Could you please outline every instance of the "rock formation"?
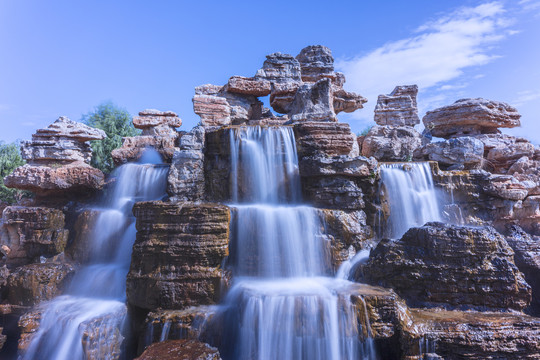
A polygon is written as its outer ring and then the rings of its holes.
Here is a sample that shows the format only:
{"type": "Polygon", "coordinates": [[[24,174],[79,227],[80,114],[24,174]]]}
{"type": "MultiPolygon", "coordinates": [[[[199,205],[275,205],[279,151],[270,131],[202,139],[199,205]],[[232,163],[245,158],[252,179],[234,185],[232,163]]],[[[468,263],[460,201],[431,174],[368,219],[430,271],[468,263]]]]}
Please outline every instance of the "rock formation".
{"type": "Polygon", "coordinates": [[[427,112],[423,119],[424,126],[435,136],[446,138],[461,136],[498,133],[498,128],[512,128],[520,125],[520,115],[514,107],[502,102],[493,101],[480,98],[474,99],[464,99],[458,100],[453,104],[427,112]]]}
{"type": "Polygon", "coordinates": [[[201,360],[221,360],[221,359],[218,349],[201,342],[193,340],[170,340],[158,343],[157,343],[150,346],[141,356],[136,359],[141,360],[173,360],[178,359],[201,360]]]}
{"type": "Polygon", "coordinates": [[[157,150],[166,161],[170,161],[173,156],[179,134],[175,129],[181,126],[182,122],[180,118],[173,111],[160,111],[153,109],[148,109],[139,112],[139,116],[133,118],[133,124],[135,128],[142,129],[142,134],[138,136],[123,138],[123,142],[121,147],[112,151],[112,155],[113,159],[117,165],[132,161],[139,159],[146,148],[151,147],[157,150]]]}
{"type": "Polygon", "coordinates": [[[417,104],[416,97],[417,99],[418,87],[415,85],[409,85],[407,86],[398,86],[388,95],[379,95],[376,107],[375,108],[375,115],[374,119],[377,124],[382,126],[386,125],[397,126],[413,126],[420,123],[420,120],[418,116],[417,104]]]}
{"type": "Polygon", "coordinates": [[[446,225],[439,223],[428,223],[423,227],[410,229],[399,241],[382,240],[370,256],[370,260],[363,270],[365,280],[372,284],[390,287],[407,300],[409,305],[418,306],[439,306],[456,309],[474,308],[479,309],[512,309],[521,310],[529,305],[531,298],[531,291],[522,274],[513,263],[513,252],[504,238],[492,228],[475,228],[446,225]]]}
{"type": "Polygon", "coordinates": [[[38,196],[83,194],[89,191],[100,189],[104,182],[104,177],[101,171],[90,166],[91,148],[86,142],[92,140],[99,140],[107,137],[103,131],[72,121],[66,117],[61,117],[52,124],[46,128],[37,130],[30,141],[23,142],[21,149],[22,156],[28,163],[18,168],[4,179],[4,184],[8,187],[32,191],[38,196]]]}

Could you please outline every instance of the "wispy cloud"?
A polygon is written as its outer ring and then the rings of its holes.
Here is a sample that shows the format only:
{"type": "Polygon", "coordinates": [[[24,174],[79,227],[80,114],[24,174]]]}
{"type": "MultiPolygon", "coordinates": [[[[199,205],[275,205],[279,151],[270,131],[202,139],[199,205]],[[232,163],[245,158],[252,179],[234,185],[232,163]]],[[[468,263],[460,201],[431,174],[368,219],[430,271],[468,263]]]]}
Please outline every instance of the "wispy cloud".
{"type": "MultiPolygon", "coordinates": [[[[411,37],[388,43],[366,54],[350,59],[337,60],[336,66],[347,76],[347,87],[367,97],[371,105],[365,110],[354,114],[361,119],[372,118],[372,110],[379,94],[389,93],[397,84],[417,84],[423,92],[427,89],[440,92],[448,91],[455,95],[455,90],[467,86],[467,79],[462,79],[466,68],[485,65],[498,57],[493,45],[515,32],[511,29],[512,21],[501,2],[489,2],[475,7],[463,7],[449,14],[443,15],[418,27],[411,37]],[[460,83],[453,83],[457,79],[460,83]]],[[[431,103],[444,101],[444,93],[433,93],[426,96],[432,99],[431,103]]]]}
{"type": "Polygon", "coordinates": [[[529,102],[540,99],[540,90],[527,90],[518,93],[516,98],[512,101],[512,104],[517,107],[519,107],[529,102]]]}

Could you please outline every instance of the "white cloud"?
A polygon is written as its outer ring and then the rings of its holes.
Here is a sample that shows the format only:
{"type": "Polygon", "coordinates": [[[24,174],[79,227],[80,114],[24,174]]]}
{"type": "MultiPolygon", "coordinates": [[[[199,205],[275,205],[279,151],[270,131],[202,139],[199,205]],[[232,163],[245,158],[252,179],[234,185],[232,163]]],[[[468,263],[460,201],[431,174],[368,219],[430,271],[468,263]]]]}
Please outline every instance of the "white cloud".
{"type": "MultiPolygon", "coordinates": [[[[390,93],[395,85],[408,84],[417,84],[421,90],[446,91],[465,87],[467,82],[452,83],[453,80],[462,79],[465,68],[484,65],[499,57],[494,51],[494,45],[514,32],[509,28],[513,22],[507,15],[501,2],[490,2],[474,7],[465,7],[422,25],[408,38],[388,43],[366,54],[350,59],[339,59],[335,66],[347,76],[347,88],[368,97],[369,105],[365,110],[355,113],[355,118],[366,119],[372,118],[372,112],[378,95],[390,93]]],[[[434,104],[444,101],[444,94],[430,94],[425,98],[432,98],[434,104]]]]}
{"type": "Polygon", "coordinates": [[[519,107],[529,102],[540,99],[540,90],[525,90],[527,91],[522,91],[517,93],[517,98],[512,101],[512,105],[519,107]]]}

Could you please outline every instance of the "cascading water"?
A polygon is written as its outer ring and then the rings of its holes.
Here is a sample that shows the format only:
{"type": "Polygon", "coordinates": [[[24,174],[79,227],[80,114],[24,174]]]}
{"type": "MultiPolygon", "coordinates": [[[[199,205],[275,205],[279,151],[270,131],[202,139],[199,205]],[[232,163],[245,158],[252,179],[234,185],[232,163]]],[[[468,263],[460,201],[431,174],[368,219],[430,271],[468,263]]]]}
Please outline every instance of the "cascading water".
{"type": "Polygon", "coordinates": [[[81,269],[73,279],[65,295],[56,298],[44,306],[40,325],[22,359],[74,360],[87,358],[89,354],[105,359],[118,358],[118,344],[122,337],[120,331],[126,318],[125,293],[125,279],[129,268],[132,246],[135,239],[135,220],[132,214],[133,202],[158,199],[165,195],[167,167],[147,163],[156,156],[148,156],[148,151],[138,164],[126,164],[116,170],[116,182],[113,186],[112,193],[102,208],[95,225],[90,264],[81,269]],[[92,338],[83,348],[84,338],[88,336],[92,338]]]}
{"type": "Polygon", "coordinates": [[[366,324],[358,324],[356,309],[347,290],[348,281],[330,277],[330,263],[328,245],[322,233],[323,227],[314,209],[301,204],[300,181],[294,136],[291,127],[266,128],[256,127],[240,127],[230,129],[232,170],[231,175],[233,200],[232,211],[231,262],[234,276],[233,285],[225,301],[228,328],[225,332],[230,348],[219,349],[225,359],[292,360],[365,359],[376,358],[369,339],[361,341],[366,324]]]}
{"type": "Polygon", "coordinates": [[[387,221],[387,232],[386,236],[390,238],[400,238],[409,228],[417,226],[421,226],[430,221],[441,221],[441,214],[429,163],[425,162],[413,163],[392,163],[380,165],[380,171],[383,187],[384,197],[388,203],[390,215],[387,221]]]}

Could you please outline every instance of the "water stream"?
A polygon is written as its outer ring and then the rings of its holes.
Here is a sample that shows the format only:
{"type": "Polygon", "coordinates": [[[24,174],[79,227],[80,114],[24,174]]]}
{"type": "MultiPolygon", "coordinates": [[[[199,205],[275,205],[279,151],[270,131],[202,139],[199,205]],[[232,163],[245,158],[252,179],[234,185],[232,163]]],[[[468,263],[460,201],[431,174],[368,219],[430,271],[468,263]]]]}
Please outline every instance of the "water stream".
{"type": "Polygon", "coordinates": [[[386,232],[385,236],[396,239],[401,237],[410,227],[421,226],[430,221],[441,221],[441,212],[433,181],[431,169],[429,163],[425,162],[411,163],[394,163],[380,164],[380,171],[383,188],[384,197],[389,206],[389,217],[387,220],[386,232]]]}
{"type": "Polygon", "coordinates": [[[233,285],[225,301],[228,328],[225,332],[227,346],[220,350],[225,359],[291,360],[376,359],[370,337],[362,338],[368,324],[358,324],[357,307],[351,301],[348,281],[331,277],[328,245],[323,234],[324,229],[314,209],[302,204],[300,181],[294,136],[291,127],[264,128],[258,127],[237,127],[230,130],[231,141],[232,167],[231,175],[233,200],[232,209],[231,263],[234,276],[233,285]]]}
{"type": "Polygon", "coordinates": [[[40,325],[22,359],[67,360],[83,359],[91,356],[103,359],[117,359],[122,335],[120,331],[126,319],[125,292],[125,279],[130,265],[132,245],[135,239],[135,219],[132,214],[132,205],[138,201],[159,199],[165,195],[167,167],[149,163],[156,157],[148,154],[136,164],[124,164],[116,170],[116,181],[110,194],[101,208],[93,231],[93,239],[90,262],[77,273],[64,295],[58,297],[44,305],[40,325]]]}

